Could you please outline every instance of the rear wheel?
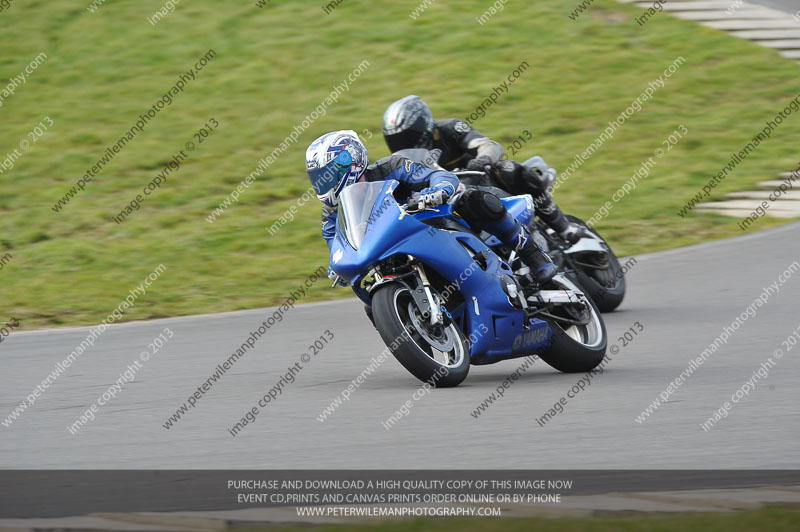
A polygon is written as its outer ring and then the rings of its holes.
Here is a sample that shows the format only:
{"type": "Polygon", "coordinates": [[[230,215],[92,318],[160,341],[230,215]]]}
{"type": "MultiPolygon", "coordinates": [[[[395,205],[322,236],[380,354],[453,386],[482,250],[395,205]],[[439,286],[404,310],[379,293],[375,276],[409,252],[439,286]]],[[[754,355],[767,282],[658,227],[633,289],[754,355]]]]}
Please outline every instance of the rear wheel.
{"type": "MultiPolygon", "coordinates": [[[[557,306],[544,318],[552,329],[551,348],[538,356],[553,368],[563,372],[587,372],[598,366],[605,356],[607,341],[606,328],[599,311],[590,298],[584,297],[581,304],[557,306]]],[[[546,289],[561,289],[575,291],[584,291],[565,276],[557,275],[546,289]]]]}
{"type": "Polygon", "coordinates": [[[375,325],[385,343],[390,349],[397,360],[411,373],[421,381],[429,383],[435,387],[449,387],[456,386],[464,380],[469,372],[470,360],[466,340],[457,325],[452,322],[437,326],[431,326],[429,318],[423,316],[416,304],[408,287],[399,283],[393,282],[378,288],[373,295],[372,308],[375,325]]]}
{"type": "Polygon", "coordinates": [[[607,243],[597,232],[577,217],[567,215],[567,219],[573,223],[579,224],[602,240],[603,244],[607,251],[607,258],[589,255],[572,258],[576,269],[577,280],[601,312],[610,312],[616,309],[621,303],[625,295],[626,285],[623,272],[618,260],[611,248],[607,243]]]}

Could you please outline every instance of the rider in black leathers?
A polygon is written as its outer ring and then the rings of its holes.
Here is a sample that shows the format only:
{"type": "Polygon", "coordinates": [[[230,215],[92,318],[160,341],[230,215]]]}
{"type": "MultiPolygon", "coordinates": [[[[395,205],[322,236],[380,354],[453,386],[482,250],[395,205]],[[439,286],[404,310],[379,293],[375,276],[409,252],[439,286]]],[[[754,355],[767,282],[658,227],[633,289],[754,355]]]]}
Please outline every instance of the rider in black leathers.
{"type": "Polygon", "coordinates": [[[500,144],[486,137],[468,123],[459,119],[435,120],[427,104],[417,96],[411,95],[390,104],[383,117],[383,135],[391,152],[412,148],[422,148],[441,152],[437,164],[448,171],[459,168],[484,172],[488,166],[491,174],[502,189],[513,194],[529,194],[533,196],[537,216],[571,244],[579,239],[585,233],[581,226],[568,221],[547,190],[550,180],[555,174],[554,170],[548,168],[546,173],[526,167],[514,161],[502,160],[503,150],[500,144]]]}

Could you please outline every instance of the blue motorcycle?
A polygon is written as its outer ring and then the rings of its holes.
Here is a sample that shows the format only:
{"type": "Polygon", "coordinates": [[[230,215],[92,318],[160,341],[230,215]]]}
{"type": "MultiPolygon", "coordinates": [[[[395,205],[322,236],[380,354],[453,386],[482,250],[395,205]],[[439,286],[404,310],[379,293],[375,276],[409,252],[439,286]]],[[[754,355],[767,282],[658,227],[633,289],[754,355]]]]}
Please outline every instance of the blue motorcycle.
{"type": "MultiPolygon", "coordinates": [[[[586,231],[585,236],[575,243],[566,242],[554,231],[541,222],[533,222],[529,228],[535,240],[550,256],[564,274],[588,291],[589,296],[601,312],[612,312],[622,303],[626,289],[624,271],[611,247],[594,228],[578,218],[567,214],[567,219],[572,223],[583,226],[586,231]]],[[[464,169],[455,169],[451,171],[466,185],[479,187],[488,190],[502,199],[512,195],[502,187],[492,171],[472,171],[464,169]]],[[[418,148],[411,148],[395,152],[411,160],[428,167],[438,167],[441,149],[430,150],[418,148]]],[[[534,156],[520,164],[546,175],[548,167],[541,157],[534,156]]],[[[549,175],[551,180],[547,188],[552,187],[556,175],[549,175]]]]}
{"type": "MultiPolygon", "coordinates": [[[[368,307],[373,324],[397,360],[418,379],[438,387],[457,386],[468,376],[470,364],[487,364],[535,354],[560,372],[586,372],[598,366],[605,355],[607,340],[606,329],[598,308],[575,282],[560,274],[545,285],[538,285],[515,253],[490,234],[474,232],[449,203],[433,208],[412,202],[400,206],[393,194],[398,181],[358,182],[345,188],[339,196],[337,231],[331,249],[331,267],[340,282],[346,282],[368,307]]],[[[534,217],[533,200],[529,194],[501,199],[510,213],[523,224],[531,225],[534,217]]]]}

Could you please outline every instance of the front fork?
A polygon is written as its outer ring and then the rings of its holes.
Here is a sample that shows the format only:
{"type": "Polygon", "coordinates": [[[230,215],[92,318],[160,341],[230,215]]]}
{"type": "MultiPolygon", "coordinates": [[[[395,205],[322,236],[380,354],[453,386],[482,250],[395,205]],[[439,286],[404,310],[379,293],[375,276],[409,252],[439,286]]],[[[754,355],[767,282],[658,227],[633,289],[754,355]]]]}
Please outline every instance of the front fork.
{"type": "Polygon", "coordinates": [[[443,325],[444,321],[444,316],[441,303],[438,297],[434,295],[429,281],[423,267],[413,257],[409,255],[412,267],[417,274],[421,285],[414,288],[412,295],[423,316],[429,316],[431,326],[443,325]]]}
{"type": "Polygon", "coordinates": [[[387,282],[400,282],[407,286],[419,311],[421,316],[429,318],[431,327],[447,325],[453,318],[442,302],[441,297],[431,288],[431,284],[423,267],[413,256],[407,255],[410,272],[398,276],[392,275],[381,275],[376,267],[369,272],[376,280],[367,291],[371,293],[378,286],[387,282]]]}

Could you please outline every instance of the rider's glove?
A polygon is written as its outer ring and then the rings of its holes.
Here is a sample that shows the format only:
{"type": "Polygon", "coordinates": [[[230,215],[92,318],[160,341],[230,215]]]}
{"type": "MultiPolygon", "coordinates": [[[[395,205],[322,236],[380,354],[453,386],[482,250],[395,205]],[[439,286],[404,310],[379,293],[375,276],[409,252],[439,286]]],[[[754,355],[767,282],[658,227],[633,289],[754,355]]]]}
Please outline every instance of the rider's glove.
{"type": "Polygon", "coordinates": [[[491,158],[485,155],[481,155],[469,161],[466,166],[466,169],[472,171],[485,171],[487,166],[491,167],[493,163],[491,158]]]}
{"type": "Polygon", "coordinates": [[[559,233],[563,239],[571,244],[574,244],[586,235],[586,229],[582,226],[574,223],[570,223],[568,228],[563,231],[559,233]]]}
{"type": "Polygon", "coordinates": [[[441,183],[431,187],[426,188],[420,191],[419,202],[421,204],[429,206],[437,206],[445,203],[450,196],[452,191],[452,186],[448,183],[441,183]]]}

